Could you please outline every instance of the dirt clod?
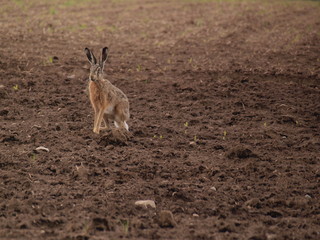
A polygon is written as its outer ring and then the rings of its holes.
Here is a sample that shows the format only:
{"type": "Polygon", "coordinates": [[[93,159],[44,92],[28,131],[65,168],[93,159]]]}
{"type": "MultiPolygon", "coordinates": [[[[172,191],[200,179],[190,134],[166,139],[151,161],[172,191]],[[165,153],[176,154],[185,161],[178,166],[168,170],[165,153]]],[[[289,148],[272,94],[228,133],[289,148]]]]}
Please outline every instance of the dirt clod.
{"type": "Polygon", "coordinates": [[[256,158],[257,156],[257,155],[253,153],[250,149],[240,146],[238,147],[233,148],[228,152],[227,157],[231,159],[237,158],[241,159],[250,158],[256,158]]]}
{"type": "Polygon", "coordinates": [[[172,228],[176,226],[177,226],[177,224],[174,219],[172,212],[168,210],[162,210],[158,215],[158,223],[160,227],[165,228],[172,228]]]}
{"type": "Polygon", "coordinates": [[[104,218],[96,217],[92,219],[90,224],[88,228],[88,232],[91,234],[95,234],[96,232],[109,231],[111,230],[108,220],[104,218]]]}
{"type": "Polygon", "coordinates": [[[140,201],[136,201],[135,204],[137,206],[142,206],[146,208],[150,207],[152,208],[156,208],[156,205],[154,201],[152,200],[138,200],[140,201]]]}
{"type": "Polygon", "coordinates": [[[75,166],[74,176],[80,179],[84,180],[88,180],[89,176],[89,171],[88,167],[84,166],[81,162],[81,165],[79,166],[75,166]]]}

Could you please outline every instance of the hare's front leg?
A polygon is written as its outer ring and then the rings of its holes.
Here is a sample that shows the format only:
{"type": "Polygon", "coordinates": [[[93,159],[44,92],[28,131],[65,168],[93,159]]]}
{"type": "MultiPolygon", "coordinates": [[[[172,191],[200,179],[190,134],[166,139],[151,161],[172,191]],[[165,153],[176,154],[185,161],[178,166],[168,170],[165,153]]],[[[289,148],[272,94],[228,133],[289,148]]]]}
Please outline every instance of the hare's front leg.
{"type": "Polygon", "coordinates": [[[99,130],[101,123],[101,121],[99,125],[99,117],[101,110],[102,112],[101,107],[97,106],[98,105],[93,104],[94,114],[94,123],[93,132],[99,134],[99,130]]]}
{"type": "Polygon", "coordinates": [[[100,108],[98,112],[97,110],[97,114],[95,116],[95,122],[94,129],[93,131],[98,134],[99,134],[102,120],[103,120],[103,116],[104,112],[103,108],[100,108]]]}
{"type": "Polygon", "coordinates": [[[93,131],[95,133],[96,133],[96,129],[98,114],[98,112],[95,106],[92,104],[92,105],[94,112],[94,122],[93,126],[94,124],[93,131]]]}
{"type": "Polygon", "coordinates": [[[97,128],[98,117],[98,113],[99,112],[95,111],[94,118],[94,123],[93,132],[95,133],[99,133],[98,129],[97,128]]]}

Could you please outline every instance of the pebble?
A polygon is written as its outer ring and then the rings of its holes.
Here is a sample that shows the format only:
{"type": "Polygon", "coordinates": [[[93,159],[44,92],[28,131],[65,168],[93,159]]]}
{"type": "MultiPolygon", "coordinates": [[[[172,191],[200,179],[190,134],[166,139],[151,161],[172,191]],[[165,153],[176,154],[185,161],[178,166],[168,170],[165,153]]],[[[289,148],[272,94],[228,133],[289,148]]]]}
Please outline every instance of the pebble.
{"type": "Polygon", "coordinates": [[[49,152],[49,149],[45,147],[41,146],[38,147],[34,150],[39,151],[44,151],[49,152]]]}
{"type": "Polygon", "coordinates": [[[146,208],[149,206],[153,208],[156,208],[156,205],[154,201],[152,200],[138,200],[140,201],[136,201],[135,204],[135,205],[140,206],[142,206],[146,208]]]}

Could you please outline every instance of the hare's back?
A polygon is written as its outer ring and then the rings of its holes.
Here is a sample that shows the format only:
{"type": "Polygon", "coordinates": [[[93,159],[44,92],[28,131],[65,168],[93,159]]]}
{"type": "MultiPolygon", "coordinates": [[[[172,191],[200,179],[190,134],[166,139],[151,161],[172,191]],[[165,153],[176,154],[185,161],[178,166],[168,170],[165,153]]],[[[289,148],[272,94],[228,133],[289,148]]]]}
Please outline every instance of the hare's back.
{"type": "Polygon", "coordinates": [[[124,92],[118,88],[116,86],[112,85],[112,91],[114,96],[117,101],[126,101],[127,103],[128,99],[124,92]]]}

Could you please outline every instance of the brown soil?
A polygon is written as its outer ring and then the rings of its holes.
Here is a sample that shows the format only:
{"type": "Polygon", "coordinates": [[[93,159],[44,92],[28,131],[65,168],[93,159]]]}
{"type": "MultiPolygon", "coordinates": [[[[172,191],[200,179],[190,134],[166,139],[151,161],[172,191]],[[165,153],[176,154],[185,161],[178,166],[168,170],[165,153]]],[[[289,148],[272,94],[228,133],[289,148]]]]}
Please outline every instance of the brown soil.
{"type": "Polygon", "coordinates": [[[320,239],[320,92],[319,88],[320,78],[320,7],[318,2],[298,1],[205,1],[198,0],[154,1],[133,0],[113,1],[86,0],[78,1],[17,1],[1,2],[0,29],[0,122],[0,239],[161,239],[320,239]],[[107,78],[126,93],[130,102],[131,118],[129,124],[132,135],[129,139],[120,139],[116,130],[93,134],[93,112],[86,91],[89,64],[83,51],[85,47],[92,48],[98,57],[103,46],[109,46],[111,52],[105,71],[107,78]],[[136,206],[136,200],[154,200],[157,208],[136,206]],[[168,224],[162,224],[159,215],[165,211],[169,217],[168,224]],[[41,146],[47,149],[35,149],[41,146]]]}

